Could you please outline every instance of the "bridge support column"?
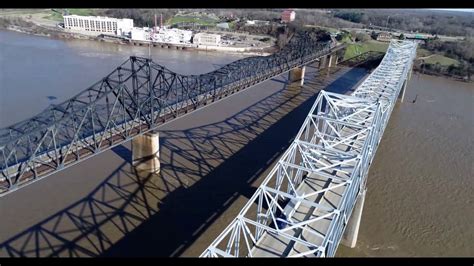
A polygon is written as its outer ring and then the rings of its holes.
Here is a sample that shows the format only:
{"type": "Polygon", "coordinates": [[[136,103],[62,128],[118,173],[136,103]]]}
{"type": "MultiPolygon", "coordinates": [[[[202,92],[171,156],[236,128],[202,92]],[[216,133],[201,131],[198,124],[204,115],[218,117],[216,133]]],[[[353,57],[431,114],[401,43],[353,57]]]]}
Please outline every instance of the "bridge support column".
{"type": "Polygon", "coordinates": [[[324,57],[320,58],[319,65],[319,69],[326,68],[327,60],[327,56],[322,56],[324,57]]]}
{"type": "Polygon", "coordinates": [[[303,86],[304,82],[305,70],[306,66],[304,66],[300,68],[298,67],[293,69],[289,71],[289,79],[290,83],[297,82],[299,81],[300,82],[300,86],[303,86]]]}
{"type": "Polygon", "coordinates": [[[365,188],[358,196],[358,197],[350,218],[344,232],[341,240],[341,244],[348,247],[353,248],[356,246],[358,235],[361,219],[365,198],[366,192],[365,188]]]}
{"type": "Polygon", "coordinates": [[[406,80],[405,80],[400,92],[399,97],[398,97],[400,100],[400,102],[403,102],[405,96],[407,84],[408,83],[408,79],[406,80]]]}
{"type": "Polygon", "coordinates": [[[160,171],[159,150],[159,132],[149,132],[142,135],[135,137],[132,141],[132,154],[133,160],[132,165],[139,171],[146,171],[152,173],[156,173],[160,171]]]}
{"type": "Polygon", "coordinates": [[[329,57],[328,66],[327,66],[328,68],[332,67],[336,65],[337,57],[335,55],[331,54],[327,57],[329,57]]]}

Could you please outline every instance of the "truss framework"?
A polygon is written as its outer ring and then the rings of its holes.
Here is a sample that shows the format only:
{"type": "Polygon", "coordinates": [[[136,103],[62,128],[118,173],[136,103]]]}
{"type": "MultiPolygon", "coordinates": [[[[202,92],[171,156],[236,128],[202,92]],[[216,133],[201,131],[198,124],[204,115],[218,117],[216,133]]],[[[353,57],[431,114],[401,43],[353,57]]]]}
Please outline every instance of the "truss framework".
{"type": "Polygon", "coordinates": [[[0,197],[17,189],[113,147],[119,145],[168,121],[217,101],[236,92],[249,87],[292,69],[307,64],[344,47],[335,47],[331,41],[319,41],[316,31],[297,32],[285,47],[278,52],[269,56],[258,56],[245,58],[231,63],[211,72],[200,75],[184,75],[178,74],[146,58],[132,57],[125,62],[104,78],[72,98],[60,104],[48,107],[45,111],[31,118],[0,130],[0,197]]]}
{"type": "Polygon", "coordinates": [[[358,194],[362,192],[366,185],[368,171],[398,96],[408,77],[416,52],[416,42],[392,40],[386,53],[380,64],[358,88],[350,96],[321,91],[295,139],[238,215],[201,255],[201,257],[260,257],[264,256],[295,257],[311,256],[321,257],[334,256],[349,218],[355,205],[358,194]]]}

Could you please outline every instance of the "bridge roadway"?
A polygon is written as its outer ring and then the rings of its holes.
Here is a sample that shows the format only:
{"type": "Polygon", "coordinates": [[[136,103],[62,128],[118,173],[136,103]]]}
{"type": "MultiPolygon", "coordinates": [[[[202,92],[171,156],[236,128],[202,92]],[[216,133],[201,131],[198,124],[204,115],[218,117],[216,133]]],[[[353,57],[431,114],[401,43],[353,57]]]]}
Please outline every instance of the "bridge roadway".
{"type": "Polygon", "coordinates": [[[345,46],[331,47],[332,43],[318,43],[313,35],[296,35],[279,53],[271,56],[246,58],[227,65],[215,71],[197,76],[183,76],[170,71],[144,58],[132,57],[108,76],[77,96],[30,119],[0,130],[0,196],[10,193],[27,184],[31,183],[91,157],[99,153],[128,141],[155,128],[159,125],[215,102],[247,88],[336,52],[345,46]]]}
{"type": "Polygon", "coordinates": [[[266,178],[238,215],[201,255],[203,257],[237,257],[241,256],[256,257],[321,257],[334,256],[343,234],[352,232],[344,232],[349,223],[358,223],[361,213],[349,220],[358,200],[365,196],[367,173],[398,97],[403,100],[407,82],[411,76],[412,63],[416,55],[416,42],[392,40],[386,54],[378,67],[356,89],[351,96],[321,91],[294,141],[270,172],[266,178]]]}

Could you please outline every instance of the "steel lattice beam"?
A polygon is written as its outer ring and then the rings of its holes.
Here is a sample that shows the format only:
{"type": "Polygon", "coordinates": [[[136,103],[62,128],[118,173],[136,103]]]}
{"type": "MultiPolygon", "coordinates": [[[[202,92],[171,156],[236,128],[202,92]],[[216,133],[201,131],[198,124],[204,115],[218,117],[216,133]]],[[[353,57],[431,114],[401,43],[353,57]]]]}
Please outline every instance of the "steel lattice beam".
{"type": "Polygon", "coordinates": [[[416,42],[393,40],[380,64],[354,92],[351,96],[321,91],[295,139],[238,215],[201,255],[201,257],[234,257],[245,256],[249,257],[264,256],[292,257],[313,256],[321,257],[334,256],[349,218],[355,205],[358,194],[365,188],[368,171],[401,89],[406,81],[416,54],[416,42]]]}

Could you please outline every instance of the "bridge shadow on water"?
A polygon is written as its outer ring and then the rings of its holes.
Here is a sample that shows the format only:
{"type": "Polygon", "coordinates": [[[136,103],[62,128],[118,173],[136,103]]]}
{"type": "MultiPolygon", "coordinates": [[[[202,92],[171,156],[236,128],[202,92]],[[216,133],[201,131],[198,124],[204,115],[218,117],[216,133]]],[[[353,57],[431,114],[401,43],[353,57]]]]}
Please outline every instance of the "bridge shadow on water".
{"type": "MultiPolygon", "coordinates": [[[[198,256],[228,224],[222,224],[214,231],[207,234],[207,229],[226,211],[227,221],[234,218],[238,208],[227,214],[231,205],[240,197],[250,198],[256,189],[252,184],[257,180],[262,181],[261,177],[286,149],[294,138],[313,103],[320,89],[341,93],[348,92],[367,72],[363,69],[343,69],[339,77],[307,79],[303,89],[283,82],[282,88],[247,108],[222,121],[183,130],[160,130],[161,174],[150,174],[136,173],[130,164],[131,151],[122,145],[112,150],[124,159],[123,163],[84,198],[0,244],[0,256],[23,257],[82,257],[113,256],[122,257],[155,256],[163,257],[176,256],[198,256]],[[206,239],[201,240],[202,233],[206,233],[206,239]]],[[[308,69],[307,75],[316,75],[314,69],[308,69]]]]}

